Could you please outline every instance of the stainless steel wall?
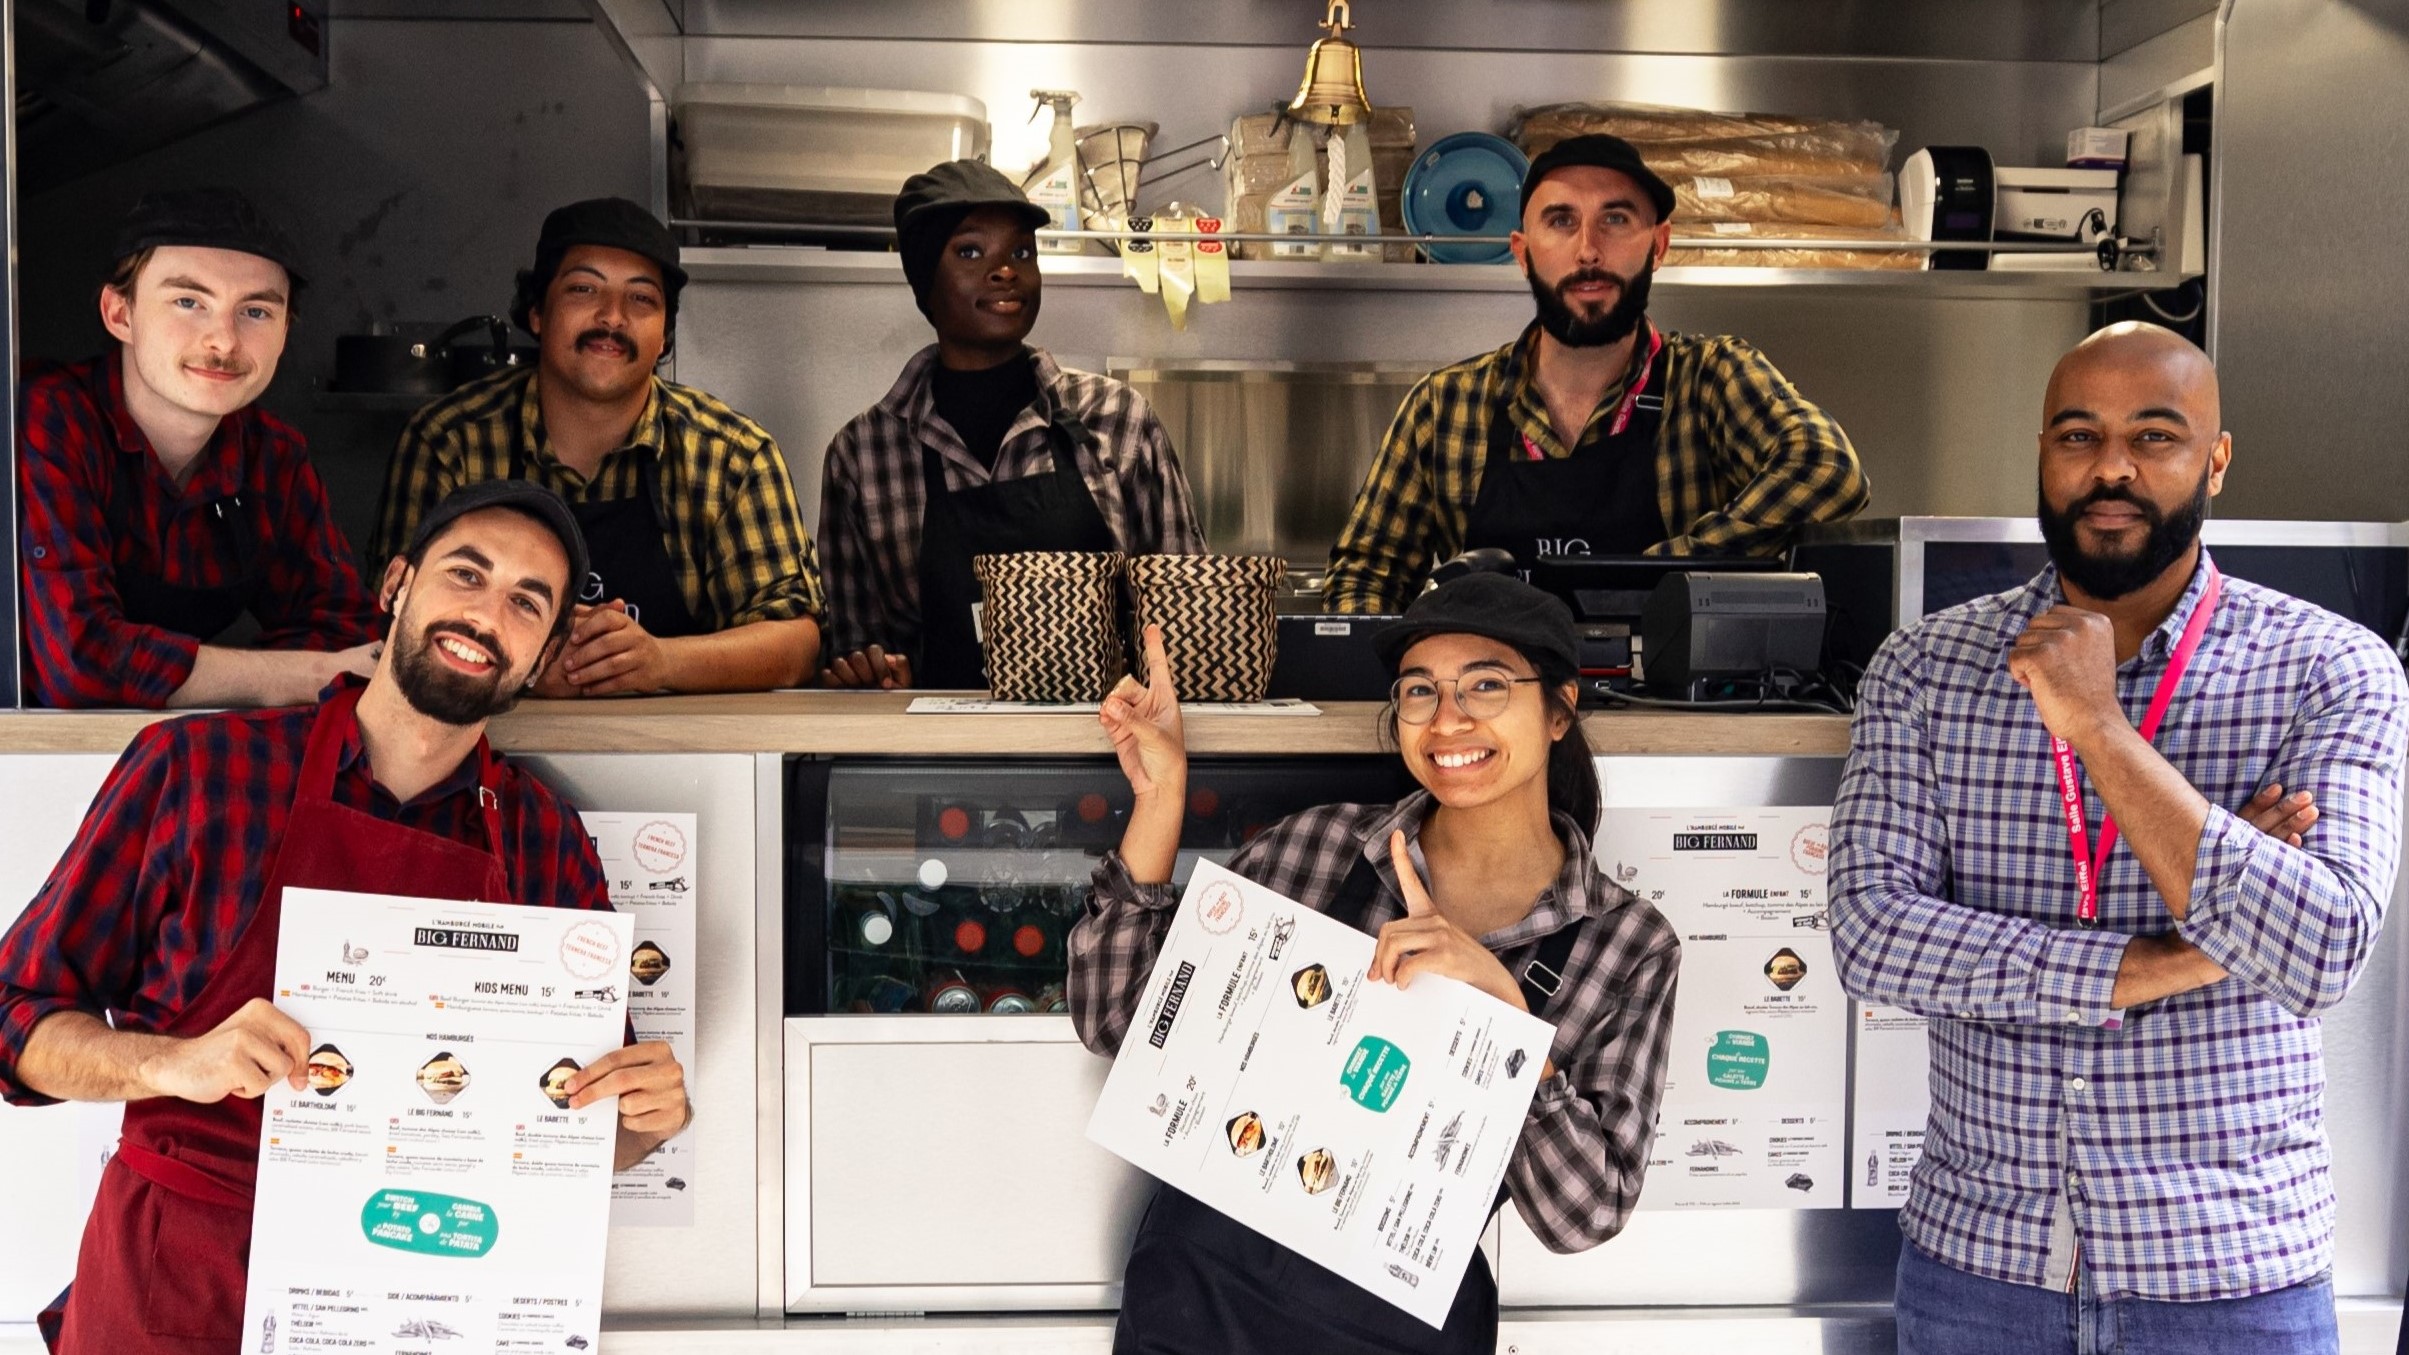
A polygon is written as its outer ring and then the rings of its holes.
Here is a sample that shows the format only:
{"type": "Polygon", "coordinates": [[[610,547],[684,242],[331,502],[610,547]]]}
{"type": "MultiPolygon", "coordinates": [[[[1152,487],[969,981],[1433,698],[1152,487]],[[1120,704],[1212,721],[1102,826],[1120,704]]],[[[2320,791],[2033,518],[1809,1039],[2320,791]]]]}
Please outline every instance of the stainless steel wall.
{"type": "Polygon", "coordinates": [[[2409,305],[2409,182],[2398,170],[2409,154],[2409,0],[2233,0],[2224,10],[2213,173],[2211,343],[2223,383],[2226,424],[2236,438],[2236,457],[2219,510],[2229,516],[2398,520],[2409,516],[2409,376],[2402,361],[2402,317],[2409,305]]]}

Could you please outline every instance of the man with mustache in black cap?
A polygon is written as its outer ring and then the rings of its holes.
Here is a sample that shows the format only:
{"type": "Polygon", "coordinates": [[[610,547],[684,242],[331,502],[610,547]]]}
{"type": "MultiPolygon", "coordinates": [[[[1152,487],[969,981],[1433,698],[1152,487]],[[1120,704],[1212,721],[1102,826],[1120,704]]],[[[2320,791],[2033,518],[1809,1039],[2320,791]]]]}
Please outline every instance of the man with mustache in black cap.
{"type": "Polygon", "coordinates": [[[1564,140],[1534,159],[1524,179],[1522,225],[1509,240],[1537,299],[1538,317],[1514,343],[1425,377],[1401,406],[1332,554],[1324,607],[1337,612],[1400,612],[1439,563],[1468,548],[1505,548],[1524,574],[1543,555],[1719,555],[1776,553],[1805,525],[1848,518],[1865,506],[1868,485],[1847,435],[1747,342],[1727,336],[1688,336],[1656,330],[1645,318],[1650,281],[1669,244],[1674,193],[1626,141],[1590,134],[1564,140]]]}
{"type": "Polygon", "coordinates": [[[396,447],[372,545],[381,558],[399,552],[427,507],[458,486],[496,478],[528,479],[552,488],[573,506],[593,561],[572,599],[577,605],[567,642],[537,683],[536,694],[555,697],[767,689],[801,684],[816,672],[823,610],[816,561],[779,447],[761,426],[704,392],[662,379],[654,370],[672,349],[680,294],[686,281],[673,234],[646,210],[624,199],[596,199],[556,209],[545,219],[533,268],[521,273],[511,318],[540,341],[538,366],[482,378],[418,411],[396,447]]]}
{"type": "Polygon", "coordinates": [[[82,363],[34,366],[23,390],[20,468],[27,690],[36,703],[53,706],[214,707],[306,704],[339,674],[369,672],[381,630],[300,433],[255,404],[275,374],[303,282],[290,240],[235,189],[207,188],[146,194],[121,231],[98,305],[112,350],[82,363]],[[246,613],[260,628],[249,646],[215,643],[246,613]]]}
{"type": "Polygon", "coordinates": [[[1206,548],[1170,438],[1142,396],[1111,377],[1068,370],[1025,342],[1037,319],[1042,295],[1034,231],[1048,216],[1003,174],[980,162],[944,163],[908,180],[893,206],[904,273],[937,340],[911,359],[886,397],[838,431],[824,462],[821,535],[827,546],[832,639],[826,677],[830,686],[979,688],[987,685],[972,613],[981,596],[970,562],[976,554],[1039,551],[1200,552],[1206,548]]]}
{"type": "MultiPolygon", "coordinates": [[[[117,1150],[103,1171],[70,1288],[41,1320],[58,1355],[223,1355],[238,1348],[265,1095],[278,1082],[307,1087],[313,1036],[273,1003],[275,963],[285,891],[309,889],[594,910],[610,908],[606,879],[574,808],[532,773],[493,751],[485,727],[530,685],[568,631],[570,583],[588,568],[575,517],[554,493],[523,481],[481,481],[433,505],[380,579],[393,637],[366,682],[346,675],[317,707],[197,715],[149,725],[129,744],[40,893],[0,938],[0,1097],[19,1105],[81,1100],[126,1103],[117,1150]]],[[[573,1107],[617,1097],[616,1164],[624,1171],[684,1128],[690,1117],[683,1071],[667,1043],[631,1041],[577,1070],[563,1086],[573,1107]]]]}

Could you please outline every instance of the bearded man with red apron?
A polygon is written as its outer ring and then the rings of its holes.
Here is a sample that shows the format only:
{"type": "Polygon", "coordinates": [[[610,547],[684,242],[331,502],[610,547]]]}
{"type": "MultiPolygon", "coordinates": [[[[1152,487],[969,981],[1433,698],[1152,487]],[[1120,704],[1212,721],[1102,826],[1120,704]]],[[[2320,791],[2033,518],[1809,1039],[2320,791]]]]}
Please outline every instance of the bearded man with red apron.
{"type": "MultiPolygon", "coordinates": [[[[119,1148],[104,1172],[70,1289],[43,1318],[44,1337],[61,1355],[230,1355],[239,1344],[263,1093],[279,1079],[302,1086],[310,1035],[270,1003],[282,891],[292,886],[600,910],[610,906],[600,866],[571,806],[527,772],[503,762],[484,741],[484,723],[513,703],[557,646],[587,560],[575,518],[554,493],[522,482],[495,481],[464,488],[426,516],[408,552],[388,565],[381,592],[395,623],[373,676],[340,681],[317,707],[198,716],[147,727],[125,752],[39,896],[0,940],[0,1094],[21,1105],[80,1099],[127,1102],[119,1148]]],[[[619,1096],[619,1166],[630,1166],[688,1122],[682,1071],[664,1044],[641,1044],[596,1060],[569,1082],[573,1105],[619,1096]]]]}

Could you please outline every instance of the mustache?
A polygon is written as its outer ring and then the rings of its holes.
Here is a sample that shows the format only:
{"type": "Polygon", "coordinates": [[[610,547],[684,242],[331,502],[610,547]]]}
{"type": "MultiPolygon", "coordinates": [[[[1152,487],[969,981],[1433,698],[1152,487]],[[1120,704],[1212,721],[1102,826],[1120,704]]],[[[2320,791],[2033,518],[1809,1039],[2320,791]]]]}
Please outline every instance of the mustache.
{"type": "Polygon", "coordinates": [[[575,347],[584,350],[590,343],[599,342],[615,343],[624,349],[626,361],[635,361],[637,347],[633,340],[624,331],[598,326],[582,332],[577,336],[575,347]]]}
{"type": "Polygon", "coordinates": [[[239,358],[214,354],[202,354],[188,361],[186,366],[236,375],[246,375],[254,370],[254,364],[239,358]]]}
{"type": "Polygon", "coordinates": [[[1613,285],[1621,292],[1628,292],[1632,283],[1631,279],[1600,268],[1587,268],[1578,270],[1560,279],[1553,289],[1559,300],[1569,305],[1568,292],[1574,286],[1589,283],[1608,283],[1613,285]]]}
{"type": "Polygon", "coordinates": [[[2072,501],[2063,512],[2071,518],[2096,505],[2107,503],[2121,503],[2135,508],[2149,525],[2156,526],[2163,522],[2164,514],[2157,505],[2135,494],[2128,485],[2101,485],[2072,501]]]}

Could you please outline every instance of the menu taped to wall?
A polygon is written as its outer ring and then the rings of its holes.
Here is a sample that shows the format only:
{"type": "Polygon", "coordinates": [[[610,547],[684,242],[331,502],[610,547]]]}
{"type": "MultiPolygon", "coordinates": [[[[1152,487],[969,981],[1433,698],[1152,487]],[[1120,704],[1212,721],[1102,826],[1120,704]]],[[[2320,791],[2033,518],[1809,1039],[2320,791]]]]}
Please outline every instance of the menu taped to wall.
{"type": "Polygon", "coordinates": [[[1911,1174],[1922,1152],[1929,1108],[1929,1024],[1926,1019],[1898,1008],[1859,1003],[1854,1007],[1857,1063],[1853,1086],[1852,1207],[1880,1209],[1901,1208],[1907,1199],[1911,1174]]]}
{"type": "MultiPolygon", "coordinates": [[[[697,837],[694,813],[586,812],[579,816],[601,863],[614,909],[634,919],[634,940],[627,967],[628,1016],[637,1040],[668,1042],[691,1083],[695,1075],[699,967],[696,963],[697,837]]],[[[684,1227],[694,1222],[693,1187],[697,1172],[694,1135],[689,1127],[613,1180],[612,1227],[684,1227]]]]}
{"type": "Polygon", "coordinates": [[[281,1081],[266,1094],[241,1351],[266,1355],[337,1351],[548,1351],[589,1349],[598,1341],[617,1114],[615,1098],[572,1110],[564,1083],[577,1069],[624,1044],[627,972],[635,922],[624,914],[288,889],[282,903],[275,1004],[309,1032],[308,1086],[297,1092],[281,1081]]]}
{"type": "Polygon", "coordinates": [[[1849,1000],[1838,985],[1829,941],[1827,808],[1608,809],[1596,835],[1596,861],[1609,878],[1653,904],[1681,936],[1682,959],[1665,1086],[1641,1209],[1790,1209],[1842,1207],[1847,1195],[1844,1165],[1849,1000]]]}
{"type": "Polygon", "coordinates": [[[1374,938],[1209,863],[1199,862],[1089,1124],[1088,1137],[1165,1182],[1437,1327],[1442,1325],[1492,1208],[1549,1052],[1554,1029],[1530,1014],[1454,980],[1424,975],[1406,989],[1366,979],[1374,938]]]}

